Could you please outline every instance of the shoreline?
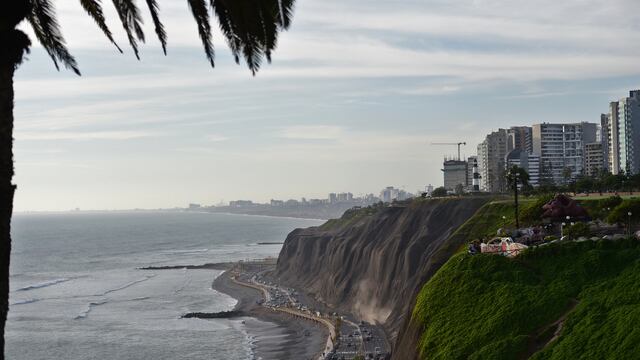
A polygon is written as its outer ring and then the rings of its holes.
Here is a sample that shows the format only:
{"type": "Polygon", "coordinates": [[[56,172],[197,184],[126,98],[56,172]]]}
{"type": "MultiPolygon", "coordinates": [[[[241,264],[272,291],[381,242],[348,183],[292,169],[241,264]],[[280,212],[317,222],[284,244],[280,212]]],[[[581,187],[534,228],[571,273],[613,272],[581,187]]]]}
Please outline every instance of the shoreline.
{"type": "Polygon", "coordinates": [[[265,214],[255,214],[239,213],[227,212],[219,211],[221,212],[213,211],[198,211],[186,210],[183,212],[189,212],[207,214],[235,215],[240,216],[264,217],[269,218],[289,219],[294,220],[303,220],[318,221],[322,221],[327,222],[331,218],[326,219],[318,218],[300,217],[292,216],[267,215],[265,214]]]}
{"type": "Polygon", "coordinates": [[[255,337],[254,357],[265,360],[272,359],[318,359],[324,350],[328,336],[328,331],[324,326],[314,322],[300,319],[263,307],[256,302],[262,299],[262,294],[259,290],[240,285],[234,282],[229,271],[225,271],[214,280],[212,285],[213,289],[237,299],[237,303],[232,311],[243,316],[254,318],[258,320],[276,324],[285,332],[284,340],[277,340],[276,344],[267,336],[263,339],[258,335],[252,334],[252,329],[246,326],[245,330],[255,337]]]}

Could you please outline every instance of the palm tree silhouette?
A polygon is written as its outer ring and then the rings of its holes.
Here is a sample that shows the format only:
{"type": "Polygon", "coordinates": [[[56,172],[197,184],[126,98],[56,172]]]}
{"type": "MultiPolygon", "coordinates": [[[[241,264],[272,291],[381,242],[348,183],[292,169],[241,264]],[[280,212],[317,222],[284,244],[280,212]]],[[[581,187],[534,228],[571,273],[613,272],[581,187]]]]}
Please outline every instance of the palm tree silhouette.
{"type": "MultiPolygon", "coordinates": [[[[37,39],[47,52],[58,70],[61,65],[80,75],[78,64],[67,48],[56,18],[52,0],[2,0],[0,6],[0,215],[0,328],[0,354],[4,353],[4,328],[8,311],[9,275],[9,265],[11,248],[10,227],[15,187],[12,183],[13,170],[13,105],[14,101],[13,80],[14,73],[30,49],[31,41],[27,35],[16,27],[25,20],[29,22],[37,39]]],[[[294,0],[187,0],[190,9],[197,26],[207,59],[213,67],[215,57],[209,11],[218,19],[219,26],[237,63],[243,58],[253,75],[258,71],[264,58],[271,62],[271,53],[275,49],[279,32],[288,29],[291,23],[294,0]]],[[[139,59],[139,43],[145,41],[145,35],[142,29],[142,16],[135,0],[112,0],[120,21],[135,55],[139,59]]],[[[122,52],[106,23],[100,0],[79,0],[80,4],[118,51],[122,52]]],[[[155,28],[155,32],[166,56],[167,35],[159,16],[159,7],[156,0],[145,0],[155,28]]]]}

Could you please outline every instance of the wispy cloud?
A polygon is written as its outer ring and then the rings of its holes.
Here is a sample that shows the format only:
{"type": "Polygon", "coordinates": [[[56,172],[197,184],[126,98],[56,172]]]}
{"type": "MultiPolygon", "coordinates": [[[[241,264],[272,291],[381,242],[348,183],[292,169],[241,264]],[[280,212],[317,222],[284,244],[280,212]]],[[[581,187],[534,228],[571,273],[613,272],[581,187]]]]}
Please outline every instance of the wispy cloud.
{"type": "Polygon", "coordinates": [[[127,140],[143,138],[158,135],[153,133],[140,131],[99,131],[83,132],[61,131],[29,131],[25,132],[20,132],[16,134],[16,140],[72,140],[76,141],[99,140],[127,140]]]}
{"type": "Polygon", "coordinates": [[[339,126],[317,125],[302,125],[298,126],[291,126],[283,128],[279,134],[280,137],[288,139],[305,140],[339,140],[344,134],[344,128],[339,126]]]}
{"type": "Polygon", "coordinates": [[[211,142],[220,142],[228,140],[228,137],[218,134],[211,134],[206,136],[206,139],[211,142]]]}

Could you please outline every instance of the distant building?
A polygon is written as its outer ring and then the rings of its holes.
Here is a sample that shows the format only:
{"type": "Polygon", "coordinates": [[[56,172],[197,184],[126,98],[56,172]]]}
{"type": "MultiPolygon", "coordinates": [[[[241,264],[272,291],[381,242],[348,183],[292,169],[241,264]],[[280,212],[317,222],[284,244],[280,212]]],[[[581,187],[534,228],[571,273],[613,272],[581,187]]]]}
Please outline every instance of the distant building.
{"type": "Polygon", "coordinates": [[[603,143],[599,142],[585,144],[585,162],[584,160],[585,169],[584,171],[585,175],[592,177],[596,177],[605,167],[604,155],[603,150],[603,143]]]}
{"type": "Polygon", "coordinates": [[[336,199],[337,197],[337,202],[352,202],[353,200],[353,194],[349,192],[350,193],[338,193],[336,199]]]}
{"type": "Polygon", "coordinates": [[[238,200],[234,201],[230,201],[229,206],[232,207],[237,207],[252,206],[257,205],[250,200],[238,200]]]}
{"type": "Polygon", "coordinates": [[[584,169],[584,150],[585,144],[596,142],[597,125],[594,123],[582,122],[580,123],[552,124],[548,123],[534,124],[532,128],[533,148],[533,152],[540,155],[541,166],[549,175],[555,184],[562,184],[569,180],[583,173],[584,169]],[[569,171],[568,178],[565,173],[566,169],[569,171]]]}
{"type": "Polygon", "coordinates": [[[434,189],[434,186],[430,184],[425,187],[425,192],[428,197],[430,197],[434,189]]]}
{"type": "Polygon", "coordinates": [[[504,178],[505,158],[508,153],[512,148],[509,133],[506,129],[499,129],[491,133],[486,136],[484,141],[478,145],[477,151],[477,155],[480,178],[480,187],[481,191],[490,192],[500,192],[504,190],[505,184],[504,178]]]}
{"type": "Polygon", "coordinates": [[[311,205],[321,205],[326,203],[327,201],[328,200],[316,199],[310,199],[309,201],[308,199],[308,204],[311,205]]]}
{"type": "Polygon", "coordinates": [[[277,200],[271,199],[270,202],[270,206],[275,207],[280,207],[284,206],[284,201],[282,200],[277,200]]]}
{"type": "Polygon", "coordinates": [[[332,204],[337,202],[337,194],[335,193],[330,193],[328,196],[329,203],[331,203],[332,204]]]}
{"type": "Polygon", "coordinates": [[[526,126],[512,126],[507,131],[508,135],[509,147],[511,149],[519,149],[524,151],[528,153],[533,153],[532,127],[526,126]]]}
{"type": "Polygon", "coordinates": [[[455,191],[457,186],[461,185],[464,190],[467,186],[467,162],[459,160],[445,160],[443,164],[444,186],[448,191],[455,191]]]}
{"type": "Polygon", "coordinates": [[[188,205],[188,208],[191,210],[200,209],[201,207],[201,205],[200,204],[192,203],[188,205]]]}
{"type": "Polygon", "coordinates": [[[610,126],[610,114],[601,114],[600,140],[602,144],[603,166],[606,171],[610,171],[610,158],[609,151],[612,146],[612,142],[610,126]]]}
{"type": "Polygon", "coordinates": [[[603,151],[607,156],[607,167],[612,174],[616,174],[623,172],[630,174],[635,174],[640,173],[640,90],[634,90],[629,92],[629,96],[610,103],[606,124],[603,128],[603,132],[607,133],[606,145],[606,147],[603,151]]]}
{"type": "Polygon", "coordinates": [[[367,204],[371,204],[380,201],[380,199],[373,194],[371,193],[366,195],[365,195],[363,199],[363,202],[367,204]]]}
{"type": "Polygon", "coordinates": [[[529,185],[536,187],[540,186],[540,158],[537,154],[533,154],[529,153],[525,150],[521,149],[513,149],[506,157],[506,171],[514,165],[524,169],[528,173],[529,177],[529,185]]]}
{"type": "MultiPolygon", "coordinates": [[[[413,194],[407,192],[403,190],[392,187],[394,186],[390,186],[380,191],[380,201],[387,202],[391,202],[395,200],[405,200],[413,197],[413,194]]],[[[375,200],[375,196],[371,195],[370,199],[375,200]]]]}
{"type": "Polygon", "coordinates": [[[301,205],[299,201],[294,199],[290,199],[285,202],[285,206],[289,207],[293,207],[301,205]]]}
{"type": "Polygon", "coordinates": [[[467,175],[466,179],[465,190],[470,191],[474,191],[473,188],[474,170],[474,166],[472,165],[476,164],[477,166],[477,156],[471,156],[467,158],[467,175]]]}

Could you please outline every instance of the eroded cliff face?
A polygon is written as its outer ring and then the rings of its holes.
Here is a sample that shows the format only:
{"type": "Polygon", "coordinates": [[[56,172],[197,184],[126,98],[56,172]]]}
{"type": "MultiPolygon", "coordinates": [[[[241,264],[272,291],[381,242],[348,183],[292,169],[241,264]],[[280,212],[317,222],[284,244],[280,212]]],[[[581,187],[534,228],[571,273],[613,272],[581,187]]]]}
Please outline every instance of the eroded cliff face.
{"type": "MultiPolygon", "coordinates": [[[[484,198],[468,198],[463,199],[417,200],[405,204],[365,211],[355,216],[328,223],[323,226],[296,230],[289,234],[279,256],[275,275],[283,282],[304,290],[330,306],[355,315],[368,321],[383,324],[393,343],[400,332],[408,331],[409,324],[405,322],[410,316],[416,296],[421,287],[450,256],[463,245],[466,239],[451,237],[452,233],[490,199],[484,198]]],[[[416,356],[410,351],[409,358],[416,356]]]]}

